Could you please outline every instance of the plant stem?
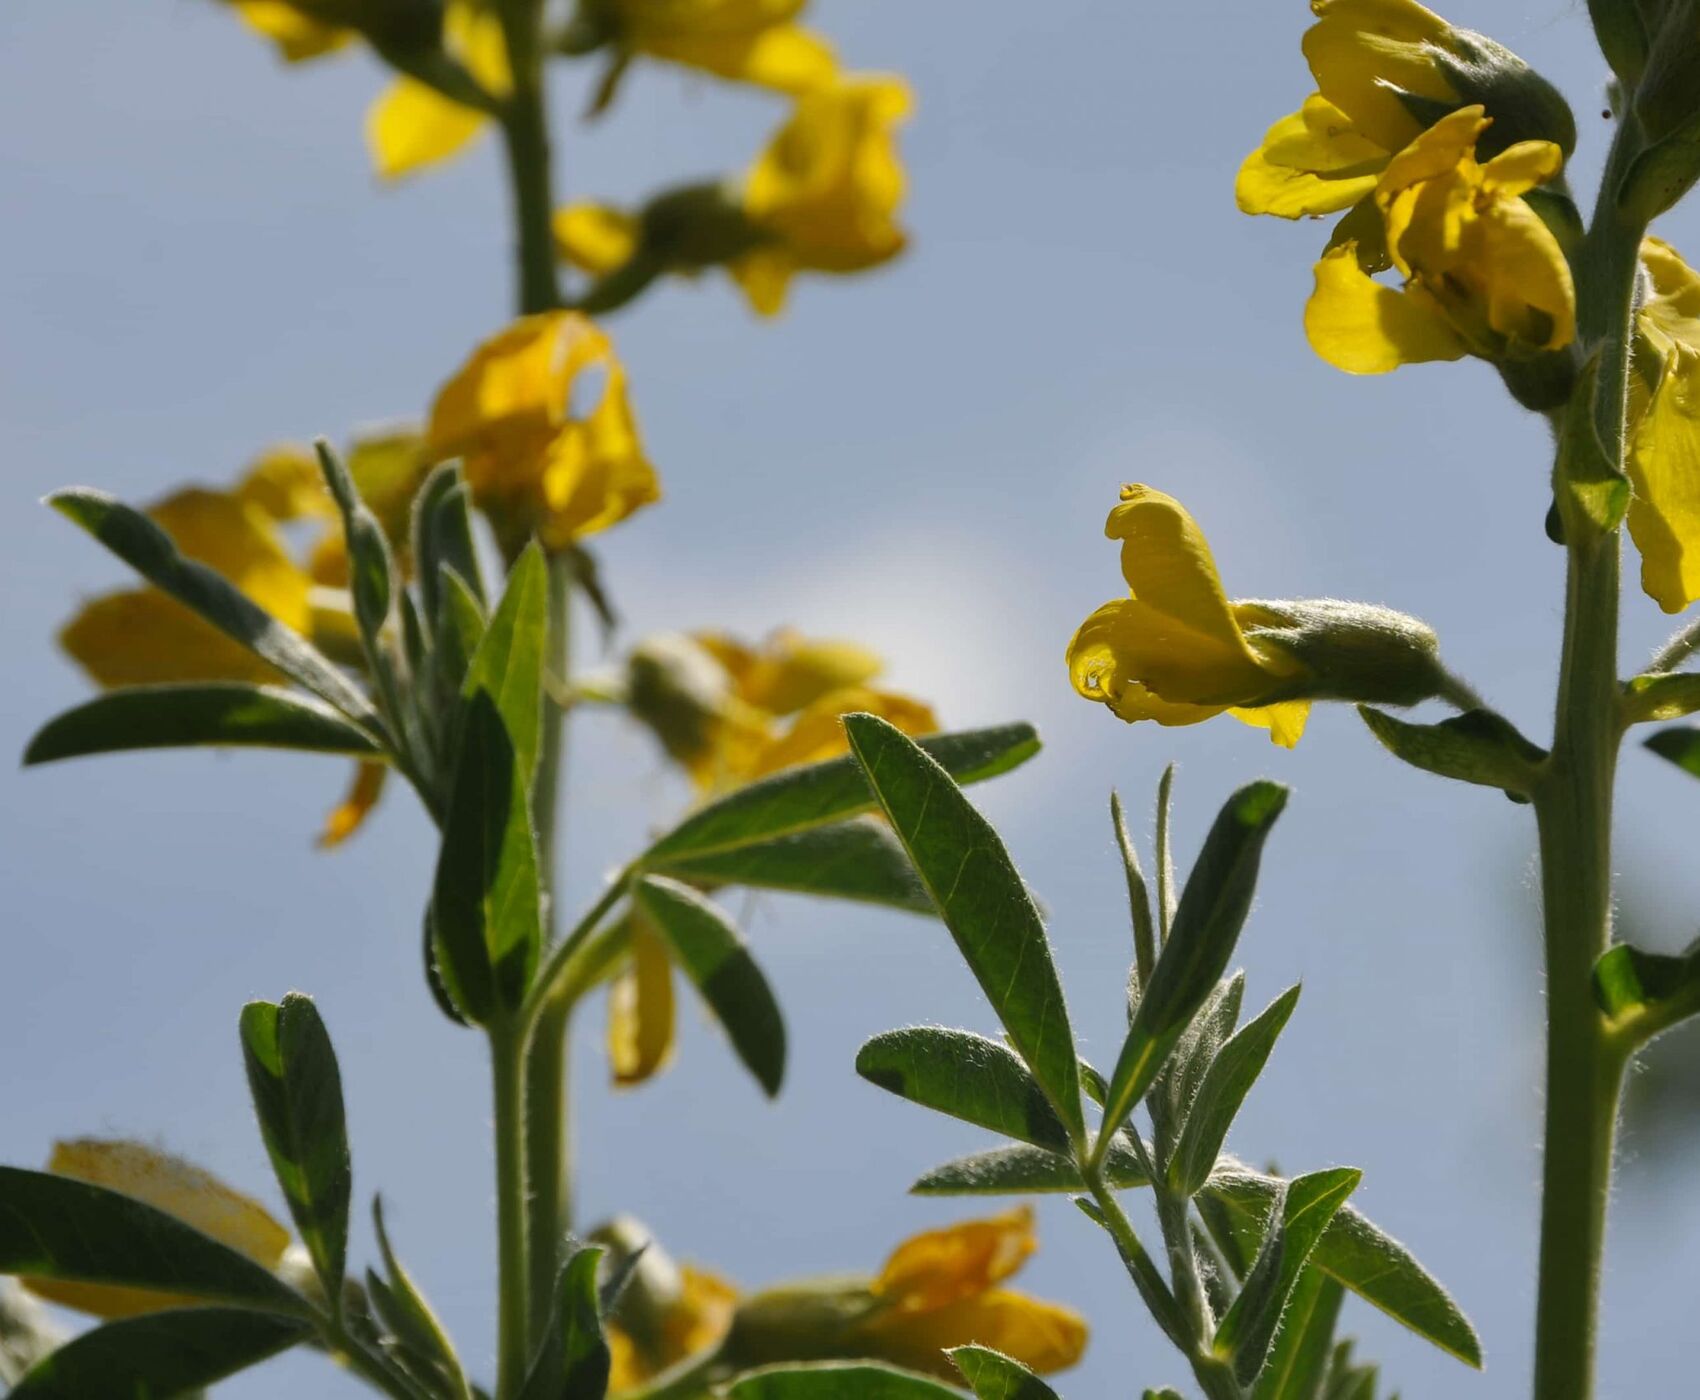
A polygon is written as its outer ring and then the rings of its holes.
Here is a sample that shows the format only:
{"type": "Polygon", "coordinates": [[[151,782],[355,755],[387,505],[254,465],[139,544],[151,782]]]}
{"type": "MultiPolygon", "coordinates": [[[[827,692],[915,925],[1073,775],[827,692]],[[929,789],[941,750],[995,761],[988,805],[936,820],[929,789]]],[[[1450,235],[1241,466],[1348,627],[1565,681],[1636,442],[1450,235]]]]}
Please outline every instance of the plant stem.
{"type": "Polygon", "coordinates": [[[1138,1237],[1114,1192],[1109,1189],[1101,1168],[1085,1160],[1079,1163],[1085,1183],[1108,1231],[1142,1299],[1163,1332],[1175,1345],[1190,1356],[1192,1339],[1186,1319],[1175,1299],[1138,1237]]]}
{"type": "Polygon", "coordinates": [[[1198,1268],[1189,1226],[1188,1201],[1155,1182],[1155,1205],[1170,1262],[1175,1293],[1191,1333],[1192,1346],[1188,1356],[1197,1381],[1209,1400],[1242,1400],[1243,1391],[1230,1365],[1213,1352],[1212,1343],[1215,1327],[1198,1268]]]}
{"type": "Polygon", "coordinates": [[[500,0],[498,7],[512,75],[513,88],[502,109],[501,124],[514,204],[519,311],[525,315],[550,310],[560,305],[551,220],[554,202],[544,82],[540,0],[500,0]]]}
{"type": "Polygon", "coordinates": [[[498,1370],[496,1400],[512,1400],[525,1376],[530,1357],[529,1334],[530,1317],[525,1204],[525,1151],[524,1040],[510,1020],[489,1026],[489,1042],[492,1065],[495,1118],[495,1148],[499,1251],[498,1370]]]}
{"type": "MultiPolygon", "coordinates": [[[[1589,1400],[1593,1393],[1597,1312],[1613,1147],[1624,1058],[1592,996],[1591,973],[1611,936],[1611,830],[1613,791],[1620,734],[1617,676],[1620,534],[1579,525],[1568,531],[1565,626],[1552,751],[1534,796],[1540,839],[1548,1009],[1546,1111],[1534,1394],[1537,1400],[1589,1400]]],[[[1578,265],[1578,332],[1583,355],[1599,353],[1596,401],[1588,427],[1621,469],[1624,446],[1633,303],[1641,231],[1617,213],[1614,196],[1619,173],[1632,152],[1632,141],[1620,131],[1578,265]]]]}

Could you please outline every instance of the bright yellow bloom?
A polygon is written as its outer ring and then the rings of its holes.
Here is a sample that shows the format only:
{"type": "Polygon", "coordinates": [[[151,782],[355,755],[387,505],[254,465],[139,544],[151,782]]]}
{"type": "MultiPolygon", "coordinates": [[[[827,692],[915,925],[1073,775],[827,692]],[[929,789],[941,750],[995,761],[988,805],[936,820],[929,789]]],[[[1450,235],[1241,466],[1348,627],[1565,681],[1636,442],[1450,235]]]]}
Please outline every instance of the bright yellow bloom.
{"type": "Polygon", "coordinates": [[[905,177],[895,143],[895,129],[911,109],[908,85],[894,77],[848,75],[801,95],[791,116],[735,189],[674,191],[698,196],[688,215],[670,207],[653,243],[643,215],[592,203],[569,205],[555,214],[554,229],[560,257],[597,278],[610,278],[638,260],[649,260],[648,276],[667,270],[690,275],[710,265],[725,265],[760,315],[776,315],[783,307],[791,279],[800,270],[842,275],[875,267],[899,255],[908,240],[896,217],[905,192],[905,177]]]}
{"type": "MultiPolygon", "coordinates": [[[[170,536],[181,553],[214,569],[256,604],[336,658],[357,656],[358,636],[347,596],[347,559],[340,518],[326,488],[314,453],[287,445],[264,452],[230,490],[185,487],[150,507],[146,514],[170,536]],[[304,566],[292,556],[283,527],[294,522],[314,523],[320,532],[304,566]]],[[[86,603],[59,633],[60,645],[100,687],[224,681],[288,684],[273,667],[166,594],[150,586],[107,593],[86,603]]],[[[354,441],[346,457],[351,477],[389,535],[405,567],[408,510],[427,469],[415,434],[398,430],[354,441]]],[[[347,797],[328,815],[319,844],[336,846],[353,834],[380,797],[385,770],[381,763],[360,763],[347,797]]]]}
{"type": "MultiPolygon", "coordinates": [[[[483,130],[489,119],[485,110],[458,102],[416,76],[400,75],[374,101],[367,112],[366,139],[375,170],[384,179],[396,179],[459,154],[483,130]]],[[[441,37],[443,53],[466,72],[489,99],[501,100],[511,92],[512,80],[498,14],[487,0],[447,0],[443,10],[441,37]]],[[[231,0],[246,24],[274,42],[285,59],[294,63],[334,52],[358,37],[357,31],[318,14],[312,4],[293,4],[285,0],[231,0]]]]}
{"type": "MultiPolygon", "coordinates": [[[[641,1387],[678,1363],[719,1346],[731,1327],[739,1293],[732,1284],[711,1272],[686,1264],[670,1270],[671,1295],[652,1309],[653,1315],[640,1320],[632,1317],[629,1307],[605,1326],[611,1357],[609,1393],[614,1395],[641,1387]]],[[[659,1253],[658,1247],[650,1243],[645,1259],[659,1253]]]]}
{"type": "Polygon", "coordinates": [[[1628,515],[1629,528],[1642,557],[1642,587],[1667,613],[1679,612],[1700,596],[1700,277],[1666,242],[1652,237],[1643,242],[1642,257],[1652,288],[1637,314],[1636,372],[1631,379],[1631,428],[1626,465],[1633,489],[1628,515]]]}
{"type": "Polygon", "coordinates": [[[592,24],[612,30],[614,47],[624,55],[642,55],[713,73],[720,77],[789,93],[799,93],[831,81],[837,68],[831,47],[821,37],[794,23],[807,0],[591,0],[592,24]]]}
{"type": "Polygon", "coordinates": [[[627,394],[626,374],[607,336],[582,314],[559,311],[521,318],[480,346],[437,396],[427,432],[427,453],[434,461],[458,457],[478,505],[489,515],[506,548],[514,548],[535,533],[547,549],[558,550],[614,524],[660,498],[660,481],[644,453],[627,394]],[[603,380],[590,407],[575,410],[574,392],[598,370],[603,380]]]}
{"type": "Polygon", "coordinates": [[[1316,288],[1305,310],[1306,333],[1314,350],[1328,362],[1349,373],[1384,373],[1402,364],[1475,355],[1491,360],[1522,358],[1568,346],[1575,334],[1574,286],[1566,257],[1553,234],[1521,195],[1561,173],[1563,151],[1552,142],[1520,141],[1482,165],[1476,161],[1476,143],[1490,123],[1479,106],[1459,109],[1423,133],[1391,162],[1376,184],[1375,202],[1383,217],[1389,255],[1404,280],[1401,289],[1378,284],[1361,269],[1350,242],[1328,250],[1316,269],[1316,288]]]}
{"type": "Polygon", "coordinates": [[[1460,100],[1435,59],[1450,30],[1445,21],[1412,0],[1311,0],[1317,21],[1304,36],[1303,49],[1318,88],[1297,111],[1272,125],[1259,148],[1245,159],[1236,181],[1236,200],[1242,212],[1293,218],[1324,215],[1348,209],[1370,196],[1382,169],[1426,127],[1401,100],[1400,93],[1453,106],[1460,100]]]}
{"type": "Polygon", "coordinates": [[[1256,638],[1257,630],[1271,621],[1265,604],[1228,601],[1203,534],[1178,500],[1144,485],[1126,485],[1105,526],[1106,537],[1122,541],[1121,565],[1131,596],[1104,604],[1083,623],[1068,646],[1068,666],[1077,693],[1106,705],[1125,722],[1151,719],[1168,726],[1195,724],[1225,711],[1246,723],[1268,729],[1274,743],[1291,748],[1300,739],[1308,716],[1309,702],[1288,695],[1305,670],[1294,658],[1256,638]]]}
{"type": "MultiPolygon", "coordinates": [[[[116,1191],[167,1213],[269,1269],[276,1270],[290,1244],[290,1234],[259,1203],[235,1191],[210,1174],[181,1159],[138,1143],[120,1140],[81,1139],[56,1143],[48,1167],[49,1172],[116,1191]]],[[[124,1318],[175,1307],[193,1306],[204,1300],[127,1287],[28,1277],[22,1281],[35,1293],[48,1300],[104,1319],[124,1318]]]]}

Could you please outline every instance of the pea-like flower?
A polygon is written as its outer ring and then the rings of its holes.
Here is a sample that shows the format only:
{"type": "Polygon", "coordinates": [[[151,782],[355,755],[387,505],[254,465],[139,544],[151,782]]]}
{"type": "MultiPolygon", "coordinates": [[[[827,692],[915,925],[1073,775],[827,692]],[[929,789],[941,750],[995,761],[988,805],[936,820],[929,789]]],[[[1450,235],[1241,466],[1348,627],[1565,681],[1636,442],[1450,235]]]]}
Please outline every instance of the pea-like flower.
{"type": "Polygon", "coordinates": [[[1285,601],[1228,600],[1203,534],[1179,501],[1145,485],[1128,485],[1106,523],[1105,534],[1121,542],[1121,565],[1131,596],[1106,603],[1087,618],[1068,645],[1068,665],[1073,686],[1082,697],[1102,703],[1124,721],[1152,720],[1167,726],[1191,725],[1223,713],[1269,731],[1273,743],[1292,748],[1302,735],[1311,701],[1325,698],[1409,705],[1441,692],[1444,682],[1433,632],[1418,620],[1387,609],[1329,599],[1285,601]]]}
{"type": "MultiPolygon", "coordinates": [[[[878,655],[850,642],[809,638],[785,628],[755,647],[722,633],[660,634],[642,641],[628,660],[622,682],[614,686],[629,712],[651,730],[703,797],[717,796],[786,768],[829,759],[849,752],[841,717],[852,712],[874,712],[913,737],[935,732],[939,726],[930,705],[872,685],[884,665],[878,655]]],[[[631,959],[609,988],[607,1048],[615,1083],[631,1086],[655,1076],[670,1059],[674,1043],[674,986],[666,943],[638,919],[631,928],[631,959]]]]}
{"type": "Polygon", "coordinates": [[[608,46],[622,63],[638,56],[674,63],[727,79],[796,94],[830,81],[837,69],[832,49],[824,39],[796,22],[807,0],[581,0],[561,45],[569,52],[581,53],[608,46]]]}
{"type": "Polygon", "coordinates": [[[661,497],[659,478],[645,455],[628,395],[626,373],[607,335],[581,314],[559,311],[521,318],[479,346],[436,396],[426,434],[426,452],[434,462],[459,457],[476,503],[488,515],[504,548],[511,553],[535,534],[547,549],[557,550],[607,528],[661,497]]]}
{"type": "Polygon", "coordinates": [[[644,1308],[635,1320],[618,1310],[608,1332],[616,1366],[610,1390],[616,1395],[696,1357],[707,1380],[762,1365],[805,1360],[872,1359],[959,1382],[945,1350],[972,1342],[992,1348],[1045,1375],[1077,1363],[1088,1341],[1086,1321],[1075,1311],[1001,1286],[1037,1249],[1032,1209],[1024,1206],[1006,1213],[924,1232],[899,1244],[876,1277],[844,1276],[779,1285],[740,1299],[728,1284],[698,1270],[685,1271],[673,1303],[644,1308]],[[683,1334],[701,1339],[695,1349],[682,1349],[674,1340],[683,1334]]]}
{"type": "Polygon", "coordinates": [[[1626,464],[1633,490],[1628,513],[1629,530],[1642,556],[1642,587],[1666,612],[1677,613],[1700,596],[1700,276],[1664,240],[1647,238],[1641,252],[1648,287],[1637,313],[1634,370],[1630,384],[1631,429],[1626,464]]]}
{"type": "Polygon", "coordinates": [[[1328,249],[1316,268],[1316,286],[1305,312],[1306,335],[1320,357],[1348,373],[1381,374],[1402,364],[1476,356],[1496,362],[1520,361],[1567,346],[1575,336],[1575,296],[1571,270],[1557,238],[1521,195],[1560,175],[1564,152],[1552,142],[1528,141],[1511,146],[1481,165],[1476,158],[1477,142],[1490,123],[1480,105],[1449,114],[1419,136],[1390,163],[1378,179],[1373,200],[1383,219],[1388,256],[1404,281],[1399,288],[1378,283],[1363,270],[1352,241],[1328,249]]]}
{"type": "MultiPolygon", "coordinates": [[[[47,1168],[52,1173],[118,1192],[168,1214],[273,1271],[279,1270],[291,1245],[291,1233],[260,1204],[187,1161],[137,1142],[121,1140],[80,1139],[55,1143],[47,1168]]],[[[205,1300],[125,1286],[28,1277],[22,1280],[30,1291],[49,1301],[105,1319],[126,1318],[177,1307],[194,1306],[205,1300]]]]}
{"type": "Polygon", "coordinates": [[[1413,0],[1310,0],[1316,19],[1301,43],[1317,89],[1296,111],[1270,127],[1259,147],[1242,163],[1236,182],[1236,201],[1243,212],[1296,219],[1351,211],[1336,230],[1331,247],[1353,238],[1366,272],[1388,266],[1373,198],[1381,171],[1437,119],[1466,104],[1481,104],[1500,121],[1494,135],[1507,144],[1536,135],[1556,141],[1567,151],[1574,143],[1574,120],[1560,95],[1516,56],[1486,37],[1455,27],[1413,0]]]}
{"type": "Polygon", "coordinates": [[[636,213],[595,204],[571,205],[557,212],[554,228],[560,256],[600,280],[585,304],[604,310],[627,300],[663,272],[693,274],[712,266],[725,266],[760,315],[776,315],[783,307],[792,277],[803,271],[845,275],[878,266],[899,255],[908,241],[897,217],[907,184],[895,143],[895,128],[907,115],[912,101],[907,85],[895,77],[853,74],[801,95],[791,116],[738,184],[685,187],[665,192],[636,213]]]}

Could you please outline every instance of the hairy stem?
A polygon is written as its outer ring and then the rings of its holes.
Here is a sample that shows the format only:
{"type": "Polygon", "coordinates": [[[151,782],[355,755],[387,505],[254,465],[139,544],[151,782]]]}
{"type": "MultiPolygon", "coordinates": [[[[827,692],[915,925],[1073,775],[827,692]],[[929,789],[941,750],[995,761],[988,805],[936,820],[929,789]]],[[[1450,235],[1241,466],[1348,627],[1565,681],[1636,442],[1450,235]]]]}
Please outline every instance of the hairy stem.
{"type": "Polygon", "coordinates": [[[545,311],[561,305],[550,220],[554,201],[543,70],[542,7],[538,0],[501,0],[498,7],[514,86],[501,111],[501,127],[513,199],[518,277],[518,309],[523,315],[545,311]]]}
{"type": "Polygon", "coordinates": [[[496,1400],[512,1400],[524,1378],[530,1357],[529,1334],[530,1318],[525,1199],[525,1152],[524,1039],[509,1021],[489,1027],[495,1114],[495,1148],[499,1252],[498,1279],[498,1373],[496,1400]]]}
{"type": "Polygon", "coordinates": [[[1156,1211],[1170,1262],[1176,1297],[1188,1326],[1192,1343],[1188,1359],[1207,1400],[1242,1400],[1243,1390],[1229,1365],[1212,1350],[1215,1324],[1202,1282],[1189,1226],[1187,1200],[1170,1192],[1159,1183],[1155,1187],[1156,1211]]]}
{"type": "MultiPolygon", "coordinates": [[[[1611,820],[1620,727],[1616,714],[1620,551],[1618,529],[1567,528],[1566,610],[1552,752],[1534,797],[1540,840],[1548,1009],[1546,1112],[1534,1395],[1537,1400],[1592,1400],[1598,1300],[1615,1131],[1624,1058],[1592,996],[1591,972],[1611,937],[1611,820]]],[[[1621,131],[1606,170],[1598,208],[1578,262],[1578,334],[1584,355],[1599,354],[1597,393],[1590,428],[1620,469],[1624,447],[1637,257],[1642,231],[1617,212],[1614,195],[1620,173],[1633,153],[1633,139],[1621,131]]]]}

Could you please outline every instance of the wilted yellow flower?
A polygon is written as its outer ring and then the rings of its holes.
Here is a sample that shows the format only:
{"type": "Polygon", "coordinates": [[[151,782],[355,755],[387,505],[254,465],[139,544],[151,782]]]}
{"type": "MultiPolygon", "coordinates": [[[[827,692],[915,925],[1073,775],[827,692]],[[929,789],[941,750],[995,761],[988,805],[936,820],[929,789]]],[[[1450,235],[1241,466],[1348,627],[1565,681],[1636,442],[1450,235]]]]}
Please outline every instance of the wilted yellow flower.
{"type": "MultiPolygon", "coordinates": [[[[483,130],[490,117],[485,110],[455,100],[420,78],[403,74],[372,102],[367,114],[366,137],[374,167],[383,179],[399,178],[458,154],[483,130]]],[[[462,69],[492,102],[506,98],[511,90],[512,80],[499,18],[493,5],[483,0],[446,0],[441,17],[441,53],[462,69]]],[[[299,62],[337,51],[359,36],[356,28],[337,22],[338,13],[349,6],[282,0],[232,0],[233,6],[248,25],[275,43],[286,61],[299,62]]]]}
{"type": "Polygon", "coordinates": [[[759,314],[774,315],[782,309],[792,276],[801,271],[849,274],[888,262],[907,246],[897,215],[905,190],[905,176],[895,145],[895,129],[911,109],[908,86],[899,78],[851,74],[801,95],[791,116],[736,187],[671,191],[639,214],[595,204],[575,204],[556,212],[554,227],[559,255],[581,270],[603,279],[642,265],[648,278],[664,271],[692,274],[712,265],[725,265],[759,314]]]}
{"type": "Polygon", "coordinates": [[[1700,277],[1666,242],[1651,237],[1642,244],[1642,258],[1652,289],[1637,311],[1635,373],[1631,378],[1631,427],[1626,464],[1633,488],[1628,515],[1629,528],[1642,557],[1642,587],[1666,612],[1677,613],[1700,596],[1700,277]]]}
{"type": "Polygon", "coordinates": [[[1037,1248],[1030,1206],[922,1233],[897,1246],[878,1276],[783,1285],[752,1296],[741,1303],[721,1355],[738,1367],[804,1359],[870,1358],[955,1381],[959,1378],[945,1353],[948,1348],[975,1343],[1001,1352],[1044,1375],[1076,1364],[1088,1339],[1085,1321],[1073,1310],[1000,1287],[1037,1248]]]}
{"type": "MultiPolygon", "coordinates": [[[[212,1175],[183,1160],[140,1143],[121,1140],[81,1139],[56,1143],[47,1168],[52,1173],[116,1191],[165,1212],[271,1270],[277,1270],[290,1244],[290,1233],[257,1202],[231,1189],[212,1175]]],[[[194,1306],[204,1300],[127,1287],[31,1277],[22,1280],[30,1290],[45,1299],[105,1319],[124,1318],[175,1307],[194,1306]]]]}
{"type": "Polygon", "coordinates": [[[1399,289],[1379,284],[1363,271],[1350,241],[1328,250],[1316,269],[1316,287],[1305,311],[1305,328],[1312,347],[1324,360],[1349,373],[1384,373],[1404,363],[1458,359],[1470,353],[1490,360],[1523,358],[1568,346],[1575,334],[1574,286],[1568,263],[1556,238],[1521,195],[1561,173],[1563,153],[1553,142],[1523,141],[1479,165],[1475,145],[1491,120],[1477,106],[1460,109],[1424,132],[1391,162],[1378,181],[1374,198],[1383,218],[1388,251],[1404,282],[1399,289]]]}
{"type": "Polygon", "coordinates": [[[609,42],[622,57],[641,55],[706,71],[725,78],[793,94],[831,80],[836,66],[831,47],[822,38],[795,23],[807,0],[582,0],[574,28],[597,42],[609,42]]]}
{"type": "Polygon", "coordinates": [[[1268,729],[1275,744],[1290,748],[1298,742],[1308,716],[1309,702],[1287,697],[1304,668],[1291,657],[1247,636],[1267,619],[1261,603],[1228,601],[1203,534],[1178,500],[1144,485],[1126,485],[1105,526],[1106,537],[1122,541],[1121,565],[1131,596],[1104,604],[1083,623],[1068,645],[1068,666],[1077,693],[1106,705],[1126,722],[1151,719],[1168,726],[1195,724],[1225,711],[1246,723],[1268,729]]]}
{"type": "MultiPolygon", "coordinates": [[[[261,455],[232,489],[183,488],[150,507],[146,514],[171,537],[181,553],[214,569],[262,609],[336,659],[358,657],[358,635],[346,593],[347,563],[341,523],[313,452],[281,446],[261,455]],[[303,566],[292,555],[282,527],[292,522],[316,522],[320,533],[303,566]]],[[[226,681],[281,684],[287,681],[266,662],[159,589],[148,586],[103,594],[84,605],[59,633],[60,644],[94,682],[103,687],[226,681]]],[[[415,434],[397,431],[355,440],[346,456],[350,475],[390,535],[404,564],[407,511],[427,469],[415,434]]],[[[382,764],[359,763],[349,794],[328,817],[319,844],[333,847],[352,835],[379,798],[386,770],[382,764]]]]}
{"type": "Polygon", "coordinates": [[[435,398],[427,434],[427,452],[434,461],[459,457],[478,506],[489,515],[506,549],[516,548],[534,534],[552,551],[613,525],[660,497],[660,481],[644,453],[627,394],[626,374],[607,336],[584,315],[558,311],[521,318],[480,346],[435,398]],[[603,380],[589,408],[574,405],[574,395],[597,370],[603,380]]]}

